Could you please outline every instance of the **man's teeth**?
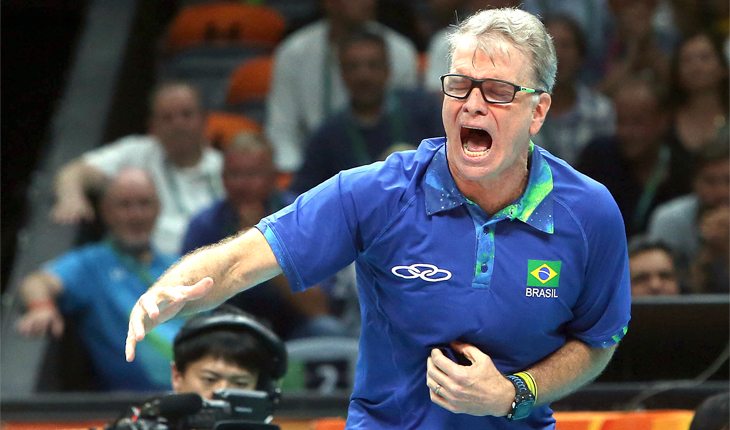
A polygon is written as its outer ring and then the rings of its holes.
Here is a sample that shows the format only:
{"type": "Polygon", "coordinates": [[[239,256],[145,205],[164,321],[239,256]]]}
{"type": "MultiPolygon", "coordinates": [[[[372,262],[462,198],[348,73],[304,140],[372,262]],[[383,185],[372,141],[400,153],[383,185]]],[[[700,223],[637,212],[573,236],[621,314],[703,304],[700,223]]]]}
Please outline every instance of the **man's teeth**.
{"type": "Polygon", "coordinates": [[[478,151],[471,151],[467,148],[467,144],[465,143],[463,144],[462,145],[463,149],[466,155],[471,157],[475,157],[484,155],[488,153],[490,149],[486,148],[482,150],[478,151]]]}

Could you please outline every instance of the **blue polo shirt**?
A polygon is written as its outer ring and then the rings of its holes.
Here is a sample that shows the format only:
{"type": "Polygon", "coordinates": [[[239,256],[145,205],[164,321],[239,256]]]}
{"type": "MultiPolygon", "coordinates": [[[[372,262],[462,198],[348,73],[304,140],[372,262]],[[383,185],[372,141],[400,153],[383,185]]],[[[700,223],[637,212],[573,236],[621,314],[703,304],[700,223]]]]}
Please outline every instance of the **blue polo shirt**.
{"type": "Polygon", "coordinates": [[[539,147],[531,145],[530,172],[526,192],[516,201],[491,217],[466,199],[458,190],[447,166],[444,138],[424,140],[417,150],[393,154],[386,161],[344,171],[299,197],[293,204],[262,220],[257,227],[263,232],[294,290],[308,288],[355,260],[362,319],[359,360],[347,420],[348,429],[548,429],[555,423],[548,405],[538,406],[526,420],[511,422],[502,417],[478,417],[450,412],[432,403],[426,383],[426,361],[432,347],[458,340],[472,344],[491,357],[497,368],[504,374],[524,370],[559,349],[570,338],[576,338],[594,347],[614,346],[624,335],[630,316],[630,286],[624,228],[620,212],[605,187],[583,175],[539,147]]]}
{"type": "Polygon", "coordinates": [[[124,342],[128,329],[129,314],[136,301],[163,272],[173,264],[177,256],[155,253],[149,264],[139,264],[128,255],[120,253],[107,241],[85,245],[71,251],[44,265],[44,270],[59,278],[64,288],[58,299],[59,308],[65,317],[72,319],[77,323],[78,335],[86,348],[96,373],[95,382],[102,391],[149,391],[154,392],[170,390],[170,363],[172,359],[172,339],[185,321],[178,317],[156,327],[138,346],[135,361],[127,363],[123,356],[124,342]]]}

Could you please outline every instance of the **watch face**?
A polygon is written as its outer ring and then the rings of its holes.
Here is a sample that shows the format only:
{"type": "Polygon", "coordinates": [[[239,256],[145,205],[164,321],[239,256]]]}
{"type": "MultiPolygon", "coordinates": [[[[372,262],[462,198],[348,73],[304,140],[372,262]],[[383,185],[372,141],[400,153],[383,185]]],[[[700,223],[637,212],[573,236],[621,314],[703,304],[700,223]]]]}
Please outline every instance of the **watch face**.
{"type": "Polygon", "coordinates": [[[517,402],[514,407],[513,420],[518,420],[527,417],[530,413],[534,404],[534,399],[528,397],[532,396],[527,397],[529,398],[524,398],[517,402]]]}

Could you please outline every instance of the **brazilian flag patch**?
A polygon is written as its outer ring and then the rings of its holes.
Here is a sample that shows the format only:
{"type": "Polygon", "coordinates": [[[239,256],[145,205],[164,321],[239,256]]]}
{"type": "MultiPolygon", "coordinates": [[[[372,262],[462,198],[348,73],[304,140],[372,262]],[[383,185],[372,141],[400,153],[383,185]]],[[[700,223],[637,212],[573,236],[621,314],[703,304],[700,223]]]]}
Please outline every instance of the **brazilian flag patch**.
{"type": "Polygon", "coordinates": [[[559,286],[560,274],[562,261],[534,260],[528,259],[527,282],[527,286],[538,287],[550,287],[554,288],[559,286]]]}

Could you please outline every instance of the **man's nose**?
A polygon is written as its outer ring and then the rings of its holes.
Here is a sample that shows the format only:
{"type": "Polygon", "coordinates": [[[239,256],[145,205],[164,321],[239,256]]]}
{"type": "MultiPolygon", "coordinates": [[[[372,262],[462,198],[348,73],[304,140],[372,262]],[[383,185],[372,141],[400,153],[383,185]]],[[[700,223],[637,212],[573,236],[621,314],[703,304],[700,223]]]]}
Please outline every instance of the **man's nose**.
{"type": "Polygon", "coordinates": [[[463,109],[468,112],[477,115],[483,115],[487,113],[488,103],[485,101],[480,88],[474,87],[470,92],[464,102],[463,109]]]}

